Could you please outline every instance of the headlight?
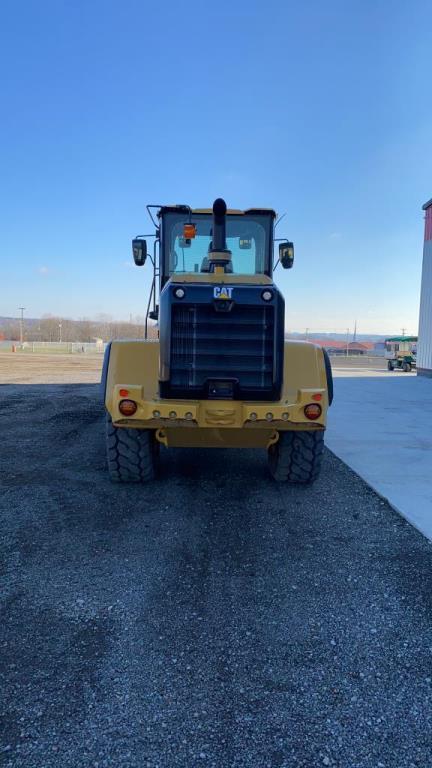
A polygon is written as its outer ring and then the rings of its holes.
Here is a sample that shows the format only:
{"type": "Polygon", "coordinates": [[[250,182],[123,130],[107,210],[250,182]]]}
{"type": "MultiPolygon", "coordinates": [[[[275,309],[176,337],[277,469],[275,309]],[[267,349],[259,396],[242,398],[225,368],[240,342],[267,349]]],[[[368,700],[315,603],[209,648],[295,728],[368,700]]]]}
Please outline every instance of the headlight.
{"type": "Polygon", "coordinates": [[[181,287],[179,287],[175,289],[174,292],[175,297],[179,299],[183,299],[185,295],[185,290],[181,287]]]}
{"type": "Polygon", "coordinates": [[[263,300],[267,302],[272,300],[273,296],[273,292],[270,290],[266,290],[263,290],[261,296],[263,300]]]}

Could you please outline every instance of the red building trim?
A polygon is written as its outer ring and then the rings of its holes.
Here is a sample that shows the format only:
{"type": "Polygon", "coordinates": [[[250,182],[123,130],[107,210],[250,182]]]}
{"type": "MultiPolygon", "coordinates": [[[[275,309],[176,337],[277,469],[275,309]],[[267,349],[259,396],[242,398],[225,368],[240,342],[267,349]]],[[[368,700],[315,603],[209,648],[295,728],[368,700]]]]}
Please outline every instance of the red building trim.
{"type": "Polygon", "coordinates": [[[424,236],[425,241],[427,241],[432,240],[432,206],[426,210],[425,219],[425,238],[424,236]]]}

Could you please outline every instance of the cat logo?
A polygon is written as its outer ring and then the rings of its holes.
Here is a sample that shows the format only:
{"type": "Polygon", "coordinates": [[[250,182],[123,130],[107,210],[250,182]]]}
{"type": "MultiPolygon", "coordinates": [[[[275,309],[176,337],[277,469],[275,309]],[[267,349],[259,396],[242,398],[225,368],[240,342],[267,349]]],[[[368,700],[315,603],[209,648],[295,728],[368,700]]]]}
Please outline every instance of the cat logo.
{"type": "Polygon", "coordinates": [[[233,288],[229,286],[219,286],[214,288],[214,298],[221,300],[228,300],[232,298],[232,294],[233,288]]]}

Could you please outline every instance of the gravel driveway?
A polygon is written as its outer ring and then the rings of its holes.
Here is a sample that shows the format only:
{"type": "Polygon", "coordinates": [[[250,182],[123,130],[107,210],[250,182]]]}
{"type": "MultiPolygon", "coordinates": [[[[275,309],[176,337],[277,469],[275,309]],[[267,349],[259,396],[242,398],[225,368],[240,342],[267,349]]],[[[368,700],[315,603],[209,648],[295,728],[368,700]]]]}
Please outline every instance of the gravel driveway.
{"type": "Polygon", "coordinates": [[[7,768],[163,768],[171,766],[229,768],[311,768],[334,765],[343,768],[425,768],[432,764],[432,551],[429,544],[332,454],[327,453],[321,479],[311,488],[279,487],[268,478],[264,455],[258,451],[163,451],[161,478],[147,487],[110,485],[105,468],[103,415],[96,385],[5,386],[0,388],[3,557],[1,647],[3,718],[3,765],[7,768]]]}

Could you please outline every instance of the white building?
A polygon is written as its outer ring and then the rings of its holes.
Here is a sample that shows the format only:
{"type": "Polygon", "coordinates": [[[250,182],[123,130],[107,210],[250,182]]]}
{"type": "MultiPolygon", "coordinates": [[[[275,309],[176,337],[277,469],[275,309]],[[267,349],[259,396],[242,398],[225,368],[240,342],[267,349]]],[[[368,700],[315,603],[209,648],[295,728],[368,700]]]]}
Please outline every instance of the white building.
{"type": "Polygon", "coordinates": [[[425,229],[420,306],[419,327],[419,335],[417,357],[417,370],[420,375],[432,376],[432,198],[423,207],[425,214],[425,229]]]}

